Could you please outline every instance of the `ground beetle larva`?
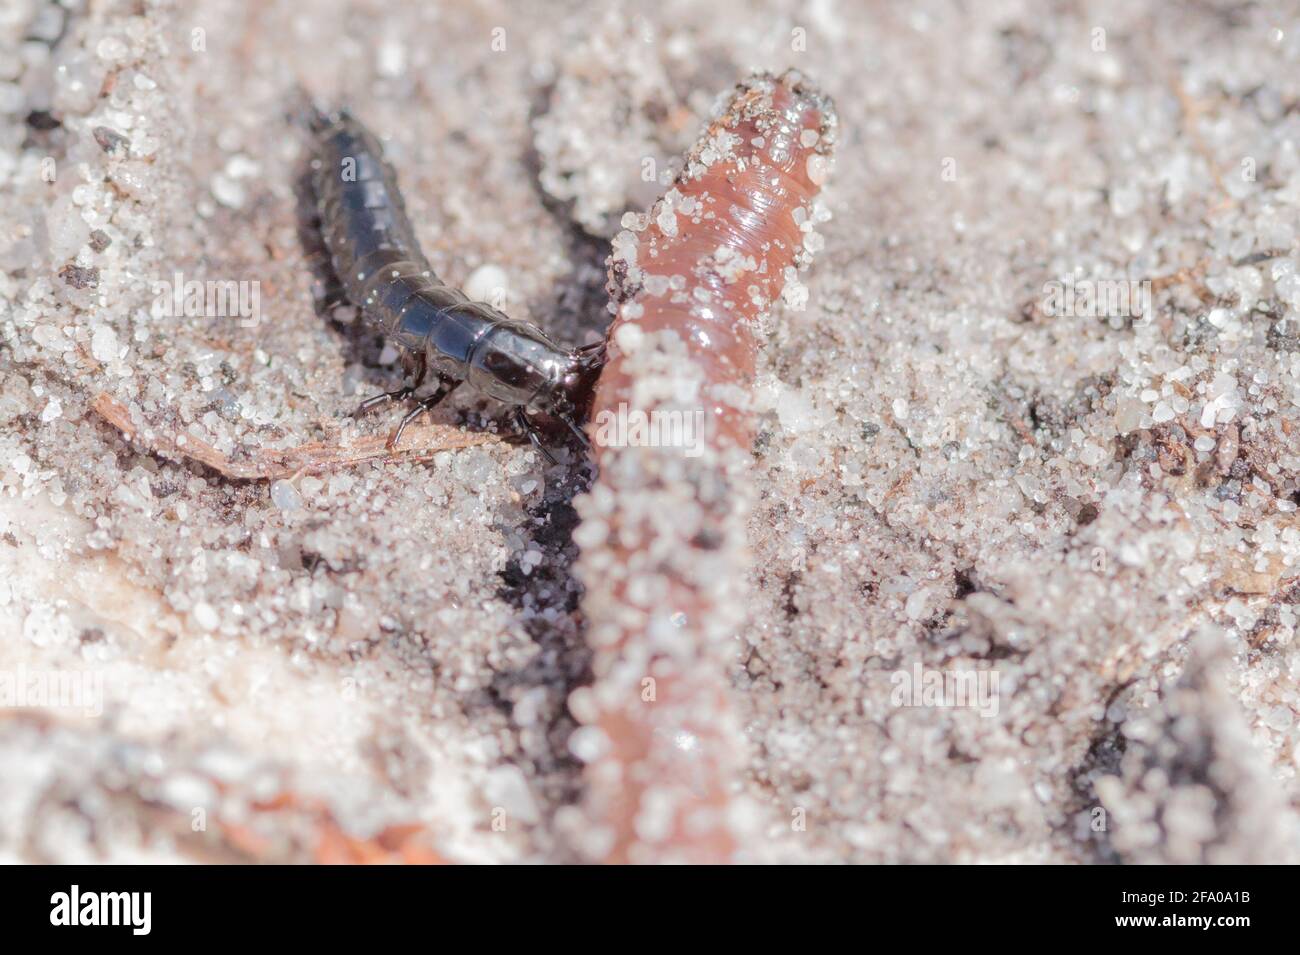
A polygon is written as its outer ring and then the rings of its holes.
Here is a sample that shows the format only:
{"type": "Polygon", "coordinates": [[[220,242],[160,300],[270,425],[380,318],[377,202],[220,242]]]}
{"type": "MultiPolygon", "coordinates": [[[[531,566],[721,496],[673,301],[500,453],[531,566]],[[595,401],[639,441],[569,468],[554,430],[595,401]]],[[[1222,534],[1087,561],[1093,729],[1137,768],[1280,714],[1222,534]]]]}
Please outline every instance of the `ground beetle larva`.
{"type": "Polygon", "coordinates": [[[395,446],[407,424],[451,394],[462,383],[512,407],[514,420],[547,459],[554,462],[528,412],[539,412],[559,420],[586,446],[586,438],[578,424],[604,359],[603,343],[566,351],[531,324],[513,320],[486,303],[471,301],[464,293],[442,282],[431,268],[415,238],[392,169],[384,159],[377,139],[346,111],[330,115],[317,114],[313,124],[317,148],[311,176],[324,244],[348,298],[396,344],[414,354],[416,370],[412,385],[366,400],[357,411],[361,413],[390,401],[413,398],[429,374],[437,375],[438,387],[426,397],[419,397],[388,441],[395,446]]]}

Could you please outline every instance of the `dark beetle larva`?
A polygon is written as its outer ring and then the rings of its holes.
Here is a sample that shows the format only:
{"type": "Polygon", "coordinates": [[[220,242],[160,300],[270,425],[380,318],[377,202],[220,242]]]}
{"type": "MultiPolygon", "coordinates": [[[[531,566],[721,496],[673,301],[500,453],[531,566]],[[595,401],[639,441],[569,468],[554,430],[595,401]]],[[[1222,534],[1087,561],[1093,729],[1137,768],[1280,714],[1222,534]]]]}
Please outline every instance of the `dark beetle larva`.
{"type": "Polygon", "coordinates": [[[475,302],[437,277],[420,249],[404,207],[392,168],[384,161],[378,141],[358,120],[345,113],[318,117],[315,126],[318,148],[311,175],[324,242],[348,298],[396,344],[417,356],[414,385],[366,401],[360,411],[386,401],[411,397],[430,372],[439,377],[439,387],[430,396],[419,399],[388,442],[395,445],[407,423],[442,400],[464,381],[483,394],[513,406],[515,420],[546,458],[554,460],[543,446],[527,412],[537,411],[559,419],[585,441],[577,423],[604,358],[599,347],[566,351],[529,323],[512,320],[486,303],[475,302]]]}

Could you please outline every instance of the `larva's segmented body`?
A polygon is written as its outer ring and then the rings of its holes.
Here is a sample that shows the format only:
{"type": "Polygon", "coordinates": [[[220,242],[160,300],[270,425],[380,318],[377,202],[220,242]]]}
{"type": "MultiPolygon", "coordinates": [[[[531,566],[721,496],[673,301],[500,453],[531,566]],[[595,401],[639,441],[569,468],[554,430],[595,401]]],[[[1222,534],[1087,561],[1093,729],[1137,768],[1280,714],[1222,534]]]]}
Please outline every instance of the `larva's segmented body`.
{"type": "Polygon", "coordinates": [[[514,407],[516,419],[545,454],[525,413],[531,409],[559,418],[581,437],[574,418],[580,415],[601,364],[601,353],[587,349],[566,351],[529,323],[512,320],[487,303],[477,302],[438,279],[418,245],[391,167],[384,161],[378,140],[358,121],[345,113],[316,121],[318,148],[312,178],[324,242],[348,298],[396,344],[415,354],[419,369],[415,386],[378,399],[409,397],[428,371],[440,376],[442,387],[404,419],[403,425],[465,382],[478,391],[514,407]]]}

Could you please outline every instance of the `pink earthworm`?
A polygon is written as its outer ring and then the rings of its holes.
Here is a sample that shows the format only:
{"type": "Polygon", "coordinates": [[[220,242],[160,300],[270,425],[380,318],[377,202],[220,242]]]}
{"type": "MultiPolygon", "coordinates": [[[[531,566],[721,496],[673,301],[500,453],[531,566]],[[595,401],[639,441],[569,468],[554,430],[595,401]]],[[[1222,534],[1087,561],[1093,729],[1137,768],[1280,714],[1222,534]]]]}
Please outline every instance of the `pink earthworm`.
{"type": "Polygon", "coordinates": [[[601,474],[580,505],[578,573],[586,588],[583,606],[594,651],[594,683],[573,693],[570,707],[581,724],[570,746],[588,765],[584,831],[579,846],[591,857],[613,862],[728,862],[744,847],[751,815],[736,798],[745,744],[729,702],[728,661],[737,631],[744,621],[748,565],[745,524],[751,492],[752,391],[760,325],[780,298],[797,302],[803,292],[796,275],[814,250],[815,197],[830,170],[837,121],[832,103],[796,71],[777,76],[758,74],[741,83],[689,153],[675,183],[645,217],[629,215],[609,261],[609,289],[616,314],[608,338],[608,361],[595,388],[590,429],[601,474]]]}

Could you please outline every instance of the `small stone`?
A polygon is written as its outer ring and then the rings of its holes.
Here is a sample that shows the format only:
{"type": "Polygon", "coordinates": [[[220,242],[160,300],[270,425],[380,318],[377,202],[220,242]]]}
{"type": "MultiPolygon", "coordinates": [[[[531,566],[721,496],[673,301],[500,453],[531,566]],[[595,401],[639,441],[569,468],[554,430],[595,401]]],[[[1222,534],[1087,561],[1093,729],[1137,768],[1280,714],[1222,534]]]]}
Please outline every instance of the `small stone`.
{"type": "Polygon", "coordinates": [[[270,488],[270,497],[275,507],[283,511],[292,511],[301,507],[301,498],[293,484],[284,479],[273,482],[270,488]]]}
{"type": "Polygon", "coordinates": [[[46,214],[46,221],[49,234],[49,248],[51,257],[57,262],[65,261],[74,257],[88,240],[90,230],[82,215],[81,210],[75,205],[71,196],[65,195],[51,203],[46,214]]]}
{"type": "Polygon", "coordinates": [[[82,267],[71,264],[65,266],[60,270],[59,275],[67,284],[78,289],[97,288],[99,280],[99,269],[94,267],[82,267]]]}
{"type": "Polygon", "coordinates": [[[495,806],[505,809],[508,816],[526,824],[536,823],[540,818],[535,801],[530,790],[526,779],[518,767],[506,765],[495,768],[489,773],[486,782],[486,791],[489,801],[495,806]]]}
{"type": "Polygon", "coordinates": [[[195,623],[203,630],[210,631],[216,630],[220,623],[220,618],[216,610],[208,602],[200,601],[194,605],[192,615],[195,623]]]}
{"type": "Polygon", "coordinates": [[[217,173],[211,179],[211,190],[214,197],[221,205],[234,209],[241,208],[246,200],[246,191],[239,181],[223,173],[217,173]]]}
{"type": "Polygon", "coordinates": [[[43,132],[59,128],[61,124],[59,119],[46,110],[34,110],[27,114],[26,121],[27,125],[35,130],[43,132]]]}
{"type": "Polygon", "coordinates": [[[380,45],[376,64],[378,73],[382,76],[390,78],[400,77],[406,70],[406,49],[401,43],[394,41],[388,41],[380,45]]]}
{"type": "Polygon", "coordinates": [[[47,3],[38,6],[36,15],[27,25],[27,37],[49,44],[55,43],[63,33],[66,13],[57,3],[47,3]]]}
{"type": "Polygon", "coordinates": [[[124,155],[129,151],[130,141],[126,136],[115,130],[105,126],[97,126],[91,131],[96,142],[104,152],[114,155],[124,155]]]}
{"type": "Polygon", "coordinates": [[[102,363],[107,363],[119,358],[119,342],[115,330],[111,325],[101,324],[96,327],[91,337],[91,353],[96,360],[102,363]]]}
{"type": "Polygon", "coordinates": [[[481,301],[498,306],[503,303],[508,291],[508,275],[502,268],[491,264],[485,264],[474,270],[468,278],[464,287],[465,294],[475,301],[481,301]]]}
{"type": "Polygon", "coordinates": [[[107,62],[118,62],[126,59],[129,54],[129,47],[119,38],[110,36],[100,40],[96,47],[96,53],[99,58],[107,62]]]}
{"type": "Polygon", "coordinates": [[[1086,442],[1081,449],[1079,455],[1079,459],[1082,464],[1091,467],[1098,466],[1108,458],[1107,450],[1092,442],[1086,442]]]}

